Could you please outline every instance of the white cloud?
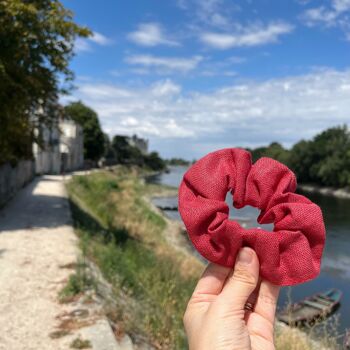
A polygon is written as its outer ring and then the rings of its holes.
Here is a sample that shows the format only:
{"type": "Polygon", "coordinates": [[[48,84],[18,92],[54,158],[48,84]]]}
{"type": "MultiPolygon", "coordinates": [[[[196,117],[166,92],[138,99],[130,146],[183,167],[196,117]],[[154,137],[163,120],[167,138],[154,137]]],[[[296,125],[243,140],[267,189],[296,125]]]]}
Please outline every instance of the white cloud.
{"type": "Polygon", "coordinates": [[[227,77],[234,77],[238,76],[236,69],[236,65],[242,64],[246,62],[246,58],[238,56],[231,56],[225,59],[217,60],[213,60],[208,57],[201,65],[201,69],[195,72],[201,76],[212,77],[226,76],[227,77]]]}
{"type": "Polygon", "coordinates": [[[93,44],[102,46],[106,46],[111,44],[114,42],[113,41],[102,34],[97,32],[93,32],[91,37],[85,39],[81,38],[77,38],[75,42],[75,52],[79,53],[80,52],[89,52],[93,51],[93,44]]]}
{"type": "Polygon", "coordinates": [[[232,21],[231,15],[239,9],[238,5],[231,1],[219,0],[178,0],[177,3],[178,7],[188,12],[191,17],[192,22],[197,24],[209,26],[214,28],[223,29],[229,29],[233,27],[234,21],[232,21]]]}
{"type": "Polygon", "coordinates": [[[102,34],[97,32],[93,32],[92,36],[88,39],[91,41],[99,45],[105,46],[111,44],[112,42],[113,41],[102,34]]]}
{"type": "Polygon", "coordinates": [[[239,64],[243,64],[247,60],[245,57],[233,56],[227,58],[219,61],[211,59],[210,57],[194,56],[189,58],[177,57],[161,57],[146,55],[133,55],[125,58],[125,61],[131,65],[138,66],[129,69],[129,72],[139,75],[151,75],[155,73],[161,75],[170,75],[178,73],[186,73],[190,71],[195,71],[191,75],[202,76],[236,76],[237,73],[233,67],[239,64]]]}
{"type": "Polygon", "coordinates": [[[185,73],[192,70],[196,68],[198,64],[204,59],[200,56],[194,56],[190,58],[174,57],[164,57],[149,55],[133,55],[126,57],[126,62],[129,64],[142,66],[150,68],[154,68],[161,72],[177,71],[185,73]]]}
{"type": "Polygon", "coordinates": [[[128,34],[128,39],[133,42],[140,45],[149,47],[153,47],[159,45],[178,46],[179,43],[166,37],[160,24],[156,23],[143,23],[139,25],[137,30],[128,34]]]}
{"type": "Polygon", "coordinates": [[[333,6],[336,12],[341,13],[350,10],[350,0],[333,0],[333,6]]]}
{"type": "Polygon", "coordinates": [[[334,20],[336,19],[338,15],[335,11],[331,11],[326,8],[323,6],[315,8],[313,8],[309,9],[305,11],[303,17],[306,21],[307,24],[311,26],[315,24],[317,22],[323,22],[327,25],[332,25],[334,24],[334,20]]]}
{"type": "Polygon", "coordinates": [[[235,47],[254,46],[277,42],[279,37],[284,34],[288,34],[293,30],[293,26],[287,23],[281,22],[276,23],[271,23],[265,27],[259,26],[260,27],[255,26],[247,28],[243,31],[236,33],[229,34],[225,33],[217,33],[209,32],[203,33],[200,37],[201,41],[210,46],[214,48],[221,49],[227,49],[235,47]]]}
{"type": "Polygon", "coordinates": [[[221,88],[209,93],[194,92],[189,94],[181,93],[181,87],[172,80],[163,80],[141,88],[123,87],[107,84],[99,84],[82,81],[74,97],[83,101],[98,112],[105,130],[111,134],[131,134],[136,133],[149,138],[164,156],[179,155],[188,158],[197,157],[216,148],[240,146],[253,147],[275,141],[281,142],[288,146],[302,138],[310,138],[316,133],[330,126],[349,123],[350,99],[350,70],[341,71],[322,69],[303,76],[278,78],[260,82],[250,81],[221,88]]]}
{"type": "Polygon", "coordinates": [[[167,80],[157,82],[153,85],[152,90],[152,92],[154,96],[169,96],[179,94],[181,90],[181,86],[178,85],[173,82],[169,79],[165,79],[167,80]]]}
{"type": "Polygon", "coordinates": [[[201,70],[200,73],[201,76],[212,77],[222,76],[231,77],[235,77],[239,74],[237,72],[233,71],[225,70],[227,71],[211,69],[206,69],[208,70],[201,70]]]}
{"type": "Polygon", "coordinates": [[[350,0],[330,0],[328,6],[324,5],[310,8],[306,10],[302,13],[301,18],[305,23],[306,25],[310,26],[323,25],[327,27],[335,27],[339,28],[344,31],[346,38],[349,39],[350,35],[350,20],[349,16],[350,10],[350,0]]]}
{"type": "Polygon", "coordinates": [[[87,39],[77,38],[74,45],[75,52],[79,53],[80,52],[87,52],[92,51],[92,48],[88,40],[87,39]]]}
{"type": "Polygon", "coordinates": [[[215,27],[222,28],[227,28],[230,24],[230,19],[224,9],[228,10],[228,8],[223,4],[223,0],[208,0],[204,1],[198,0],[197,3],[197,13],[199,18],[204,22],[215,27]]]}

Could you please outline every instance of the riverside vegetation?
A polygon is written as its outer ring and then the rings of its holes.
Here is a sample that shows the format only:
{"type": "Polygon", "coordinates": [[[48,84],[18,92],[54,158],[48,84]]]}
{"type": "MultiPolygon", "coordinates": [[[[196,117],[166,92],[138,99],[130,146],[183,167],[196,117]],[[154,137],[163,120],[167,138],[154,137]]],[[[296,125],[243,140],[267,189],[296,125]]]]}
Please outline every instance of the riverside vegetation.
{"type": "MultiPolygon", "coordinates": [[[[168,349],[186,349],[186,340],[182,325],[182,318],[187,300],[192,291],[199,276],[202,264],[192,256],[179,251],[167,243],[165,236],[166,222],[162,216],[154,212],[143,198],[150,190],[150,186],[142,184],[137,174],[123,167],[113,172],[101,172],[86,176],[75,177],[68,185],[72,206],[72,211],[76,230],[81,239],[86,255],[98,265],[105,278],[112,284],[119,309],[113,314],[127,333],[133,336],[146,338],[155,348],[168,349]]],[[[152,185],[152,190],[157,190],[157,186],[152,185]]]]}
{"type": "MultiPolygon", "coordinates": [[[[146,184],[140,180],[140,172],[137,168],[117,167],[110,171],[101,171],[85,176],[74,176],[67,186],[71,202],[72,213],[77,234],[79,236],[84,257],[92,261],[97,265],[108,282],[112,284],[116,307],[109,315],[119,326],[135,340],[142,339],[157,349],[187,349],[187,344],[182,321],[187,302],[204,267],[203,263],[193,256],[180,249],[166,239],[168,224],[162,215],[152,209],[146,197],[159,194],[170,189],[160,185],[146,184]]],[[[304,350],[334,346],[335,342],[327,334],[322,341],[323,346],[316,345],[309,337],[297,330],[286,327],[278,326],[276,333],[276,349],[304,350]]],[[[72,277],[65,291],[64,297],[71,296],[84,290],[84,283],[93,283],[79,272],[77,277],[72,277]]]]}
{"type": "Polygon", "coordinates": [[[262,147],[251,150],[254,161],[263,156],[271,157],[289,166],[296,174],[299,182],[303,184],[313,184],[321,186],[350,189],[350,134],[347,125],[333,127],[323,131],[310,140],[302,140],[296,143],[290,150],[283,148],[281,144],[274,142],[266,147],[262,147]]]}

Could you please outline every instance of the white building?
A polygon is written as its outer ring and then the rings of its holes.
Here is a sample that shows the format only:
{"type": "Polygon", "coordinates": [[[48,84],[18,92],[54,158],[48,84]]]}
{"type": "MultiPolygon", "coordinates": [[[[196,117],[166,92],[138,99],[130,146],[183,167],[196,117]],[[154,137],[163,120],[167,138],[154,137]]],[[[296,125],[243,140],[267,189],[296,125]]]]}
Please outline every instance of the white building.
{"type": "Polygon", "coordinates": [[[71,120],[65,120],[60,123],[59,127],[61,132],[60,142],[61,164],[61,169],[64,171],[69,171],[83,168],[84,164],[84,145],[83,130],[81,126],[71,120]]]}
{"type": "Polygon", "coordinates": [[[56,125],[51,127],[44,127],[40,129],[35,130],[37,135],[36,136],[40,138],[42,144],[33,143],[33,154],[35,162],[35,172],[38,174],[44,174],[51,173],[56,174],[60,173],[60,160],[59,141],[60,139],[59,130],[56,125]]]}
{"type": "Polygon", "coordinates": [[[76,170],[82,168],[84,163],[83,131],[81,126],[73,121],[69,120],[60,120],[58,124],[50,127],[45,127],[40,130],[37,130],[37,136],[40,136],[42,142],[42,146],[40,146],[36,143],[33,144],[33,153],[35,160],[35,169],[37,174],[59,174],[68,171],[76,170]]]}

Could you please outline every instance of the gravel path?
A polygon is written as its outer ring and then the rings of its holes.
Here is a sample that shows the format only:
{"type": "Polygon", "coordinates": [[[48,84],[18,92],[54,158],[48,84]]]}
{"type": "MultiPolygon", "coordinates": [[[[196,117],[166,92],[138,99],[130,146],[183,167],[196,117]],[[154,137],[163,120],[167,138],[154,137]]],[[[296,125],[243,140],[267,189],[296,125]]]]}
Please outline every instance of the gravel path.
{"type": "Polygon", "coordinates": [[[21,191],[0,213],[0,350],[33,350],[68,349],[65,339],[51,339],[49,335],[54,331],[59,322],[57,317],[65,311],[65,307],[57,302],[57,297],[71,271],[63,266],[75,262],[77,258],[76,238],[71,225],[69,209],[62,177],[58,176],[45,176],[37,179],[21,191]]]}

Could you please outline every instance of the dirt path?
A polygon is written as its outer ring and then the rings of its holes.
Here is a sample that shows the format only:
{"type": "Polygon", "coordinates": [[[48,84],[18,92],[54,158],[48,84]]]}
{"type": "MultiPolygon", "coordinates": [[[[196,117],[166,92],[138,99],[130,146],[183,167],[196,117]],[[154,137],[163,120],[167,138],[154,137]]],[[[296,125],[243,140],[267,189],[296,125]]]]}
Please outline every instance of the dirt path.
{"type": "Polygon", "coordinates": [[[76,261],[77,257],[76,239],[70,221],[69,209],[62,177],[58,176],[45,176],[37,179],[20,192],[0,213],[0,350],[34,350],[67,349],[67,345],[64,339],[51,339],[49,335],[54,331],[58,323],[57,316],[63,313],[65,307],[57,302],[57,296],[71,271],[61,267],[76,261]]]}

